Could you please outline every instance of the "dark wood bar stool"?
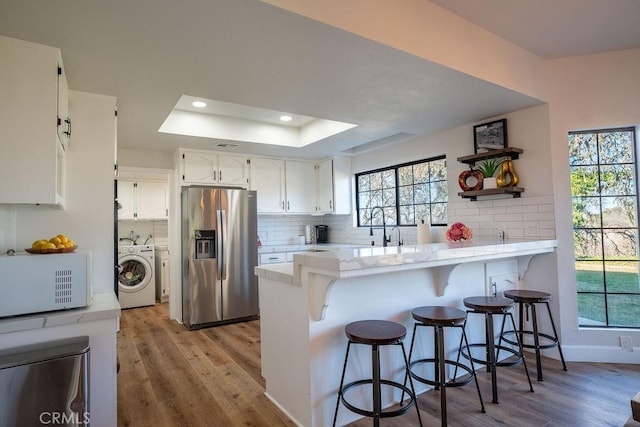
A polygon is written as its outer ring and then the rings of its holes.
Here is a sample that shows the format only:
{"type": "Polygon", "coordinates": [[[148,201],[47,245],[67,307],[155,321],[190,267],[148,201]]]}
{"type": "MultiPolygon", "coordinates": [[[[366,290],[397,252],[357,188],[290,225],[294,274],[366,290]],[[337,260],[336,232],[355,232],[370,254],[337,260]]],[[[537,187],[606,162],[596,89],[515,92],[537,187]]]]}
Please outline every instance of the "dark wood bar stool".
{"type": "MultiPolygon", "coordinates": [[[[503,328],[506,317],[509,317],[514,330],[516,329],[515,323],[511,311],[515,303],[510,299],[502,297],[486,296],[476,296],[465,298],[463,301],[468,314],[482,314],[485,319],[485,343],[473,343],[468,346],[468,354],[471,354],[471,348],[478,347],[484,348],[486,352],[486,358],[482,359],[470,357],[475,363],[487,366],[487,371],[490,371],[492,383],[492,403],[498,403],[497,380],[496,367],[514,366],[521,363],[523,364],[531,392],[534,391],[532,386],[521,343],[516,334],[517,350],[501,345],[500,341],[496,346],[495,341],[493,318],[495,314],[503,316],[503,328]],[[517,358],[510,358],[500,361],[498,359],[500,351],[504,351],[517,358]]],[[[462,352],[462,357],[467,357],[466,353],[462,352]]]]}
{"type": "Polygon", "coordinates": [[[345,331],[348,341],[333,423],[335,427],[340,401],[348,409],[357,414],[373,418],[373,425],[378,427],[381,418],[395,417],[403,414],[415,405],[420,427],[422,424],[413,383],[410,377],[410,389],[403,384],[386,379],[380,379],[380,363],[379,346],[390,345],[397,345],[401,347],[405,366],[405,373],[409,372],[408,360],[403,344],[403,340],[406,335],[406,327],[396,322],[381,320],[364,320],[346,324],[345,331]],[[344,381],[349,353],[352,344],[371,345],[372,359],[372,378],[358,380],[344,385],[344,381]],[[370,384],[372,388],[372,401],[373,411],[357,407],[349,402],[345,397],[345,393],[352,388],[370,384]],[[382,385],[402,390],[402,398],[406,392],[410,398],[407,403],[400,402],[400,408],[384,411],[382,407],[381,396],[382,385]]]}
{"type": "MultiPolygon", "coordinates": [[[[504,292],[504,296],[512,300],[519,305],[519,323],[517,331],[519,340],[524,348],[530,348],[535,349],[537,373],[537,381],[543,381],[543,378],[540,353],[540,349],[558,348],[564,371],[567,370],[554,321],[550,309],[549,302],[551,298],[551,294],[545,292],[530,290],[508,290],[504,292]],[[549,334],[540,332],[538,326],[538,321],[536,309],[536,304],[545,304],[553,332],[553,337],[549,334]],[[529,308],[531,311],[532,330],[528,330],[524,329],[524,312],[528,312],[529,308]],[[525,344],[524,339],[524,335],[533,336],[533,344],[525,344]]],[[[515,329],[511,331],[502,332],[502,338],[505,342],[515,345],[516,341],[512,339],[516,333],[515,329]]]]}
{"type": "Polygon", "coordinates": [[[434,386],[436,390],[440,390],[441,422],[442,426],[447,426],[447,409],[446,388],[451,387],[457,387],[465,385],[474,379],[481,407],[481,412],[485,413],[485,409],[474,367],[473,361],[469,352],[470,367],[459,362],[459,355],[463,347],[463,341],[468,351],[469,345],[464,328],[464,323],[466,319],[466,312],[457,308],[438,306],[424,306],[413,309],[411,313],[413,318],[417,321],[414,325],[409,357],[410,375],[416,380],[426,384],[434,386]],[[417,327],[434,327],[434,357],[421,359],[412,361],[412,357],[416,338],[417,327]],[[444,328],[461,328],[461,337],[458,349],[458,359],[454,361],[446,358],[444,340],[444,328]],[[416,373],[419,366],[432,364],[434,368],[434,379],[426,378],[416,373]],[[468,374],[458,378],[454,375],[452,379],[447,379],[446,366],[455,366],[457,372],[458,367],[468,374]]]}

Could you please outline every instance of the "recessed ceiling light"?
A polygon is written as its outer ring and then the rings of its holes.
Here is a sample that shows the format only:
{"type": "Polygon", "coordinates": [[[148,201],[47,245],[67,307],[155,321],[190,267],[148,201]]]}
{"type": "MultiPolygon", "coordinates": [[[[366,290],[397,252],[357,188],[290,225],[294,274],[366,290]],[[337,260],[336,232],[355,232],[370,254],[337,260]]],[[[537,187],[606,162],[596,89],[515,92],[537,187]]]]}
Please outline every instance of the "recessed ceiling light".
{"type": "Polygon", "coordinates": [[[284,116],[280,116],[280,120],[284,122],[288,122],[292,120],[292,117],[288,115],[282,115],[284,116]]]}
{"type": "Polygon", "coordinates": [[[203,108],[207,106],[208,105],[204,102],[200,101],[194,101],[193,103],[192,101],[192,106],[199,108],[203,108]]]}

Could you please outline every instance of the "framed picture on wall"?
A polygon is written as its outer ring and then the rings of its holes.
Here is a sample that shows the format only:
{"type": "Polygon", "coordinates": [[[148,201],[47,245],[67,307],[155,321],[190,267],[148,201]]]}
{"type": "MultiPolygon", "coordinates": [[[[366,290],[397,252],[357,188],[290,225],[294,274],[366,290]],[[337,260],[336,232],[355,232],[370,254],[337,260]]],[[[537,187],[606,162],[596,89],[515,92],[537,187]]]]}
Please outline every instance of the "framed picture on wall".
{"type": "Polygon", "coordinates": [[[474,149],[476,154],[507,147],[507,130],[506,119],[503,119],[474,126],[474,149]]]}

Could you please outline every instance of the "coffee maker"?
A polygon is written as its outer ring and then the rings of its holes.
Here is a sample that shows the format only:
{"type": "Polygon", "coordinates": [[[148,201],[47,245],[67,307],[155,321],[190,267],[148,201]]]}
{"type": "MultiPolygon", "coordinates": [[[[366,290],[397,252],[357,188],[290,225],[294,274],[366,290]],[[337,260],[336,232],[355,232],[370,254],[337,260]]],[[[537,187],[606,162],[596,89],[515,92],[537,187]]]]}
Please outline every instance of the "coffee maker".
{"type": "Polygon", "coordinates": [[[328,226],[326,225],[315,225],[315,231],[316,243],[328,243],[328,226]]]}

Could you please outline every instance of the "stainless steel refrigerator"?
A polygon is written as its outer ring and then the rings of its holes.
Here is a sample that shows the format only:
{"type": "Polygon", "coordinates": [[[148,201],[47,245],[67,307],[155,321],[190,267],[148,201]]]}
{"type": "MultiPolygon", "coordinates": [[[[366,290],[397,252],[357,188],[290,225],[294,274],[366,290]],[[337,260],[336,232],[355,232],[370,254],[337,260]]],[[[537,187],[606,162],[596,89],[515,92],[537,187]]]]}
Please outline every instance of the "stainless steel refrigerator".
{"type": "Polygon", "coordinates": [[[257,278],[254,273],[254,268],[257,264],[257,216],[256,191],[210,187],[187,187],[182,190],[182,274],[183,322],[190,330],[220,324],[255,319],[259,313],[257,278]]]}

